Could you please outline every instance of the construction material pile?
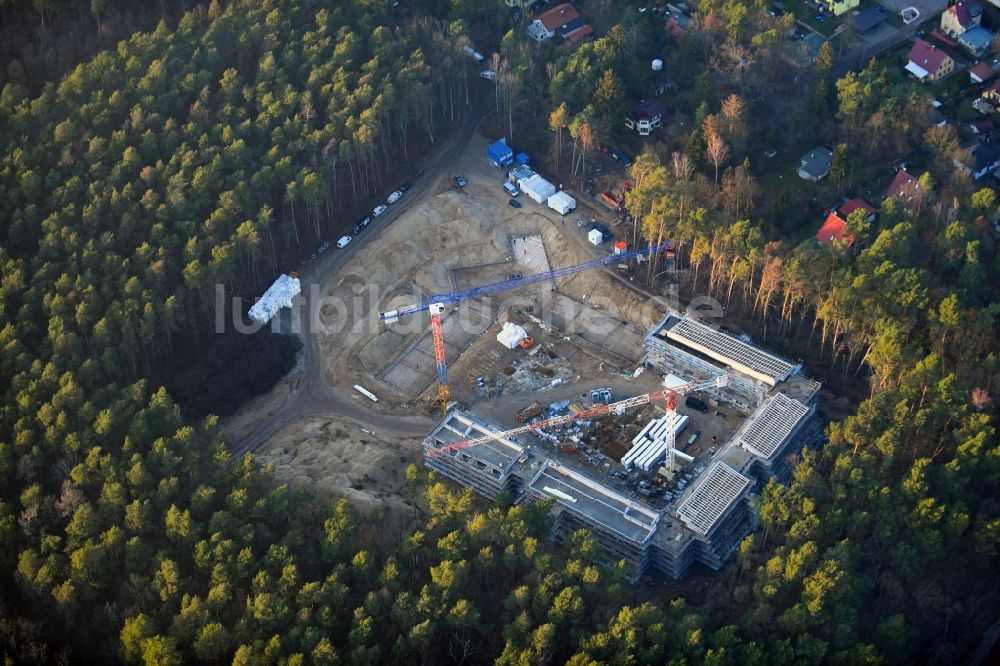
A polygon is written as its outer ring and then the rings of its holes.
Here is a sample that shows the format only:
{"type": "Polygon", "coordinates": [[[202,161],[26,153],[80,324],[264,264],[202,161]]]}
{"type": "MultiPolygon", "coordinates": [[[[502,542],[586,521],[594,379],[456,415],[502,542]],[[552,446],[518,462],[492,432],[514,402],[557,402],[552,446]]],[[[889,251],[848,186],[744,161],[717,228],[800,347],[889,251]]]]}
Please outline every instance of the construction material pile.
{"type": "Polygon", "coordinates": [[[278,312],[282,308],[292,308],[292,299],[301,292],[300,280],[296,277],[292,277],[283,274],[271,285],[258,302],[249,309],[249,316],[261,324],[267,324],[278,312]]]}
{"type": "Polygon", "coordinates": [[[663,417],[651,420],[632,441],[632,448],[621,458],[621,463],[625,468],[635,467],[646,472],[653,470],[665,457],[668,445],[669,429],[672,425],[675,439],[687,426],[689,419],[686,415],[681,415],[674,412],[669,412],[663,417]]]}

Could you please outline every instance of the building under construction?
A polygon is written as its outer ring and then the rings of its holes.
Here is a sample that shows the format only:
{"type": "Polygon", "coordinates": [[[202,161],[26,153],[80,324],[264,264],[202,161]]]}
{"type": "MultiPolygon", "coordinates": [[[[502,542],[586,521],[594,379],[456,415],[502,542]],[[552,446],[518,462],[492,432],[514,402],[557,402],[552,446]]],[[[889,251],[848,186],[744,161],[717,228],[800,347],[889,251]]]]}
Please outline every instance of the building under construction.
{"type": "Polygon", "coordinates": [[[423,442],[425,465],[490,499],[506,491],[518,501],[551,501],[554,520],[552,539],[559,541],[574,530],[588,528],[601,543],[610,562],[625,561],[634,580],[652,570],[678,579],[696,562],[714,571],[721,568],[756,523],[750,499],[772,476],[786,483],[797,455],[805,445],[815,448],[822,443],[822,429],[814,411],[820,384],[802,375],[799,367],[735,337],[687,317],[669,315],[647,335],[647,362],[663,372],[697,381],[730,374],[730,386],[705,390],[717,404],[736,406],[749,416],[728,440],[711,449],[711,456],[695,462],[690,483],[677,483],[665,506],[653,507],[652,502],[613,487],[614,474],[622,475],[620,464],[597,469],[561,457],[549,440],[527,435],[523,441],[505,436],[453,450],[451,445],[503,430],[464,412],[451,412],[423,442]]]}

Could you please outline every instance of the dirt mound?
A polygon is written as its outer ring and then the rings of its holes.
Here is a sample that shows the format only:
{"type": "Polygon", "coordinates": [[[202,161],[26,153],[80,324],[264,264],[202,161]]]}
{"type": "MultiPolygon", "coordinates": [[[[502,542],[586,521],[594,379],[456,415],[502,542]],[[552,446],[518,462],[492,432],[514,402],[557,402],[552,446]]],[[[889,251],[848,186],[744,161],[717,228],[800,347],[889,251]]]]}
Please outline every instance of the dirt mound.
{"type": "Polygon", "coordinates": [[[413,509],[401,495],[407,465],[418,460],[419,440],[383,441],[376,434],[338,420],[314,417],[290,425],[256,451],[256,459],[263,464],[273,464],[276,481],[309,489],[318,497],[346,497],[365,515],[369,515],[383,505],[395,519],[402,519],[404,513],[413,509]]]}

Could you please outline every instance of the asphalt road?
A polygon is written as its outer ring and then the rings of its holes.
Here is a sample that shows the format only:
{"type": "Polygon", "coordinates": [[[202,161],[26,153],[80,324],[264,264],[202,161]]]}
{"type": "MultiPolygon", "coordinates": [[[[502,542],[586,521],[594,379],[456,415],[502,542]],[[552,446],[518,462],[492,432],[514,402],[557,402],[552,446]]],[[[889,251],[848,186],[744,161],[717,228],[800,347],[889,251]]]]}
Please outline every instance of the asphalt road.
{"type": "MultiPolygon", "coordinates": [[[[366,404],[367,400],[350,390],[330,385],[320,358],[319,340],[310,331],[310,316],[303,316],[300,336],[303,342],[303,375],[295,382],[283,404],[271,413],[262,415],[250,433],[238,441],[230,442],[230,450],[236,457],[252,452],[292,422],[307,416],[337,416],[372,430],[376,436],[384,438],[411,438],[426,435],[434,426],[434,421],[428,417],[389,415],[369,409],[366,404]]],[[[322,285],[365,244],[416,203],[442,173],[450,169],[464,150],[480,121],[488,114],[490,95],[479,95],[477,104],[470,108],[457,134],[450,139],[450,145],[439,153],[433,161],[423,166],[425,173],[417,180],[401,201],[391,207],[344,250],[333,249],[299,275],[303,294],[308,294],[312,284],[322,285]]]]}

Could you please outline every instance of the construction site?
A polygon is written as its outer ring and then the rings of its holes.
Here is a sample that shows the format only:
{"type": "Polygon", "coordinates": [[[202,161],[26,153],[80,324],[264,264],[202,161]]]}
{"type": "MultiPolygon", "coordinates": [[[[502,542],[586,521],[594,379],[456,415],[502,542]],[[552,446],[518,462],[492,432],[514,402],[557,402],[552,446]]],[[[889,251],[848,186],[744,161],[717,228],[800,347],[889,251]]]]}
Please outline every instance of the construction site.
{"type": "MultiPolygon", "coordinates": [[[[634,580],[651,571],[678,579],[696,562],[717,571],[755,524],[750,498],[772,477],[785,481],[801,448],[820,446],[823,431],[815,413],[820,388],[800,367],[629,285],[629,271],[644,271],[652,258],[668,266],[672,245],[630,249],[621,217],[598,208],[571,210],[567,216],[524,195],[522,207],[507,206],[510,172],[485,158],[485,142],[473,141],[454,168],[464,179],[440,177],[422,197],[351,255],[323,286],[320,296],[351,303],[351,307],[323,308],[323,329],[312,332],[328,383],[374,416],[428,421],[425,440],[383,436],[375,426],[350,440],[350,452],[341,451],[343,442],[322,433],[350,431],[334,419],[320,429],[290,422],[258,450],[259,460],[274,463],[279,478],[301,481],[372,504],[400,494],[404,466],[414,460],[489,499],[508,492],[515,502],[550,501],[554,517],[553,541],[581,527],[593,531],[611,562],[625,561],[634,580]],[[337,469],[334,486],[319,479],[337,469]]],[[[537,188],[541,177],[520,164],[517,177],[537,188]]],[[[249,407],[264,412],[284,397],[249,407]]]]}

